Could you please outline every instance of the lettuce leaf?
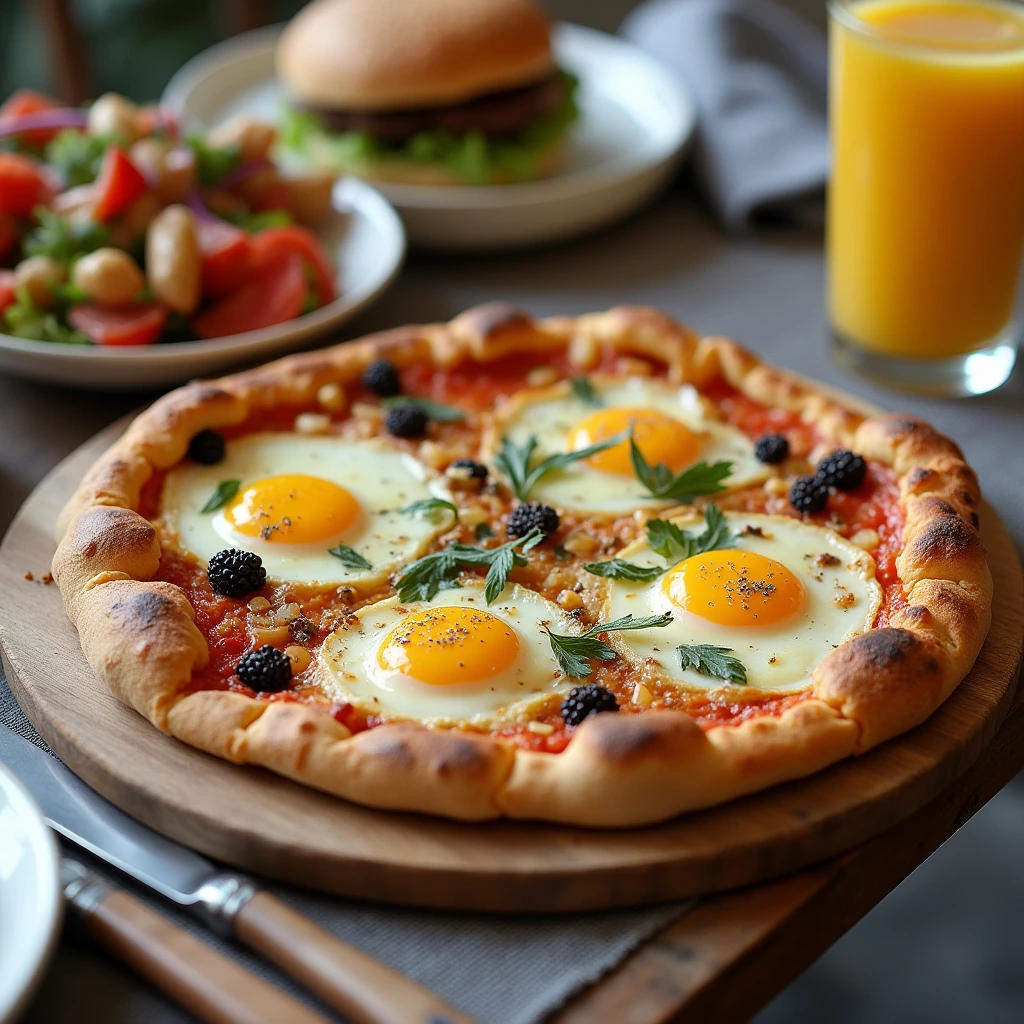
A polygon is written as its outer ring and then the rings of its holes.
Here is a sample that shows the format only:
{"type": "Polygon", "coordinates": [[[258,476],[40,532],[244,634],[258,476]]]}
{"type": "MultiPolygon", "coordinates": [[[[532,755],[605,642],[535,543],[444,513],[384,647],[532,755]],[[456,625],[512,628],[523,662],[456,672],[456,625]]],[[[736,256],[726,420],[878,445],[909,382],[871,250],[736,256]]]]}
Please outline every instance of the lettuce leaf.
{"type": "Polygon", "coordinates": [[[540,163],[548,149],[561,138],[579,115],[576,99],[578,80],[564,71],[559,73],[567,85],[565,101],[559,109],[532,122],[515,134],[490,137],[478,131],[457,135],[439,130],[420,132],[397,146],[365,131],[331,132],[316,113],[289,108],[285,111],[280,137],[283,147],[299,156],[345,168],[380,162],[408,162],[416,164],[440,164],[450,173],[469,184],[486,185],[498,178],[525,181],[536,177],[540,163]]]}

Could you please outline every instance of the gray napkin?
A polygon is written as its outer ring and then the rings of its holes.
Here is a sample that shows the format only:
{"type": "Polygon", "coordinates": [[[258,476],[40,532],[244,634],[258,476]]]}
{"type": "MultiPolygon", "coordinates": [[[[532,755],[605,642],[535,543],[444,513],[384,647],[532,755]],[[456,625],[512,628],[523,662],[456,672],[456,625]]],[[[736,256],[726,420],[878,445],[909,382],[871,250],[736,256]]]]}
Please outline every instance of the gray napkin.
{"type": "Polygon", "coordinates": [[[767,222],[787,222],[819,226],[822,220],[822,194],[828,171],[828,144],[826,111],[827,49],[824,36],[793,13],[768,0],[648,0],[626,17],[620,32],[657,57],[685,83],[696,98],[699,120],[694,163],[697,179],[724,224],[733,230],[767,222]]]}

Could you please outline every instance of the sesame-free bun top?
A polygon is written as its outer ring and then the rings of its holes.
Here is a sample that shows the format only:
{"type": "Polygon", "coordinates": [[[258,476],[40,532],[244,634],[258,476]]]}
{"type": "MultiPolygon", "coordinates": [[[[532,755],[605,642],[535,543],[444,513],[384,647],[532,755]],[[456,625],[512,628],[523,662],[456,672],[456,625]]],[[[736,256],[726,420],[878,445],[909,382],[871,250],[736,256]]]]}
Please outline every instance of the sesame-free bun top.
{"type": "Polygon", "coordinates": [[[277,51],[277,73],[292,97],[305,105],[343,110],[382,111],[433,107],[452,104],[537,81],[553,71],[549,18],[534,0],[314,0],[294,18],[282,34],[277,51]]]}

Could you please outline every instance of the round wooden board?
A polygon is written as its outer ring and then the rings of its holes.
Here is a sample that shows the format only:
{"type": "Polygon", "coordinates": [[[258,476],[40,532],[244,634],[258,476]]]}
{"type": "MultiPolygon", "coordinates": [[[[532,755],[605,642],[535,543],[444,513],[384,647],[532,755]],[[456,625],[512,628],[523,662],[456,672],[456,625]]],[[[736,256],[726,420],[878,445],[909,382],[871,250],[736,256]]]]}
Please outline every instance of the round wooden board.
{"type": "Polygon", "coordinates": [[[161,734],[110,695],[87,666],[55,585],[39,583],[52,558],[54,518],[89,465],[118,433],[116,426],[96,437],[59,465],[27,499],[0,548],[0,646],[11,687],[31,721],[57,754],[89,784],[133,816],[215,859],[289,882],[359,898],[432,907],[524,912],[559,911],[633,905],[731,888],[782,875],[851,848],[919,808],[966,770],[999,726],[1009,706],[1020,665],[1024,627],[1024,587],[1014,546],[991,508],[982,509],[982,530],[996,583],[993,630],[971,674],[925,725],[859,758],[848,760],[816,776],[658,826],[614,832],[508,822],[472,824],[366,809],[305,788],[260,769],[233,766],[161,734]]]}

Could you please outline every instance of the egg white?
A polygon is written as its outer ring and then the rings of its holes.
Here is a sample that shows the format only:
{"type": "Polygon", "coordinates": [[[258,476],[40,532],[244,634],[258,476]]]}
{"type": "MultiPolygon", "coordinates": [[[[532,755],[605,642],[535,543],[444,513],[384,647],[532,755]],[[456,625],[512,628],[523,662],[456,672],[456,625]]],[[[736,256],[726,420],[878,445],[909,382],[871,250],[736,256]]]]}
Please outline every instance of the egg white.
{"type": "Polygon", "coordinates": [[[206,562],[221,549],[238,548],[258,553],[270,579],[323,585],[364,584],[384,579],[402,565],[422,554],[431,539],[450,525],[450,517],[409,514],[397,511],[413,502],[435,496],[449,498],[436,477],[416,459],[377,440],[347,440],[330,437],[301,437],[293,434],[259,433],[228,441],[225,458],[213,467],[186,462],[168,472],[162,491],[162,514],[183,548],[206,562]],[[357,499],[362,510],[355,523],[336,537],[312,544],[273,543],[235,531],[222,509],[209,514],[200,511],[222,481],[241,480],[240,492],[251,482],[281,474],[307,474],[340,484],[357,499]],[[327,550],[339,544],[351,547],[373,565],[371,570],[350,568],[327,550]]]}
{"type": "Polygon", "coordinates": [[[432,724],[463,722],[480,725],[527,720],[551,693],[563,693],[579,682],[562,674],[543,627],[562,634],[578,634],[582,630],[572,617],[540,594],[511,583],[491,606],[486,606],[482,582],[465,582],[461,588],[441,591],[431,601],[402,603],[395,597],[364,607],[327,638],[320,653],[318,676],[322,690],[336,700],[347,702],[371,712],[419,720],[432,724]],[[401,672],[385,670],[378,662],[378,652],[390,632],[410,615],[427,608],[470,607],[488,611],[513,628],[520,644],[517,661],[507,670],[481,682],[437,686],[423,683],[401,672]]]}
{"type": "MultiPolygon", "coordinates": [[[[753,442],[740,431],[710,417],[698,392],[690,385],[677,386],[645,378],[614,379],[596,375],[589,380],[604,408],[650,408],[677,419],[701,437],[701,448],[695,462],[729,461],[734,465],[731,475],[723,482],[726,488],[735,489],[766,478],[772,471],[755,458],[753,442]]],[[[568,435],[581,420],[595,412],[595,408],[576,395],[567,381],[550,387],[520,392],[500,411],[485,456],[493,459],[503,435],[520,445],[532,435],[538,440],[536,459],[569,449],[568,435]]],[[[603,471],[581,461],[545,476],[530,490],[530,499],[569,509],[623,513],[639,508],[663,508],[675,503],[652,497],[635,478],[603,471]]]]}
{"type": "MultiPolygon", "coordinates": [[[[803,609],[779,623],[753,627],[736,627],[716,623],[674,606],[662,589],[663,576],[650,583],[608,581],[603,615],[608,619],[631,613],[637,616],[672,611],[674,620],[667,627],[619,634],[612,641],[627,657],[655,668],[664,676],[695,688],[713,689],[729,685],[720,679],[682,668],[676,645],[711,645],[730,649],[746,668],[747,686],[730,687],[743,694],[754,690],[799,691],[809,686],[811,673],[824,656],[849,638],[872,627],[883,596],[871,556],[831,530],[788,517],[753,514],[727,514],[730,527],[741,536],[735,547],[760,553],[785,565],[803,584],[807,599],[803,609]],[[839,558],[839,565],[825,566],[816,561],[823,553],[839,558]],[[835,602],[836,595],[852,595],[852,603],[841,606],[835,602]],[[749,526],[762,532],[762,536],[743,531],[749,526]]],[[[641,539],[623,549],[617,557],[639,565],[665,567],[665,561],[641,539]]],[[[703,525],[693,517],[673,520],[689,533],[700,533],[703,525]]]]}

